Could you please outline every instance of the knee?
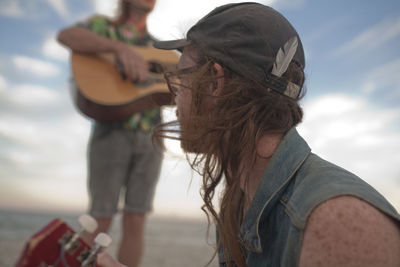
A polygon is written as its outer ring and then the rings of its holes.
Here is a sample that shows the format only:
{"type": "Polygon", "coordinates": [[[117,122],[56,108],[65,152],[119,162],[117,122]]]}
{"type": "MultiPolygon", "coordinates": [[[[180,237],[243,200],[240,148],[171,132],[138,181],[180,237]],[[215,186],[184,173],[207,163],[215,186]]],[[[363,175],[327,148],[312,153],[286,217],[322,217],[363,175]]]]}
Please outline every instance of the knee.
{"type": "Polygon", "coordinates": [[[125,229],[125,227],[130,228],[134,228],[139,229],[143,228],[146,218],[146,214],[144,213],[138,213],[124,212],[123,217],[123,224],[125,229]]]}
{"type": "Polygon", "coordinates": [[[95,218],[98,224],[98,226],[96,232],[107,232],[109,229],[112,221],[112,217],[103,217],[99,218],[97,217],[95,218]]]}

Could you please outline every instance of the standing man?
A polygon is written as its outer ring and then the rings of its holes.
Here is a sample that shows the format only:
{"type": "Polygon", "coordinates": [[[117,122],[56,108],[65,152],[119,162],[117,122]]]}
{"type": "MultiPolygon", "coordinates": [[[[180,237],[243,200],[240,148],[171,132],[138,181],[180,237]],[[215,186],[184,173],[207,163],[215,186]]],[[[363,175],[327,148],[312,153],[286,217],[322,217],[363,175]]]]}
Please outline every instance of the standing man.
{"type": "MultiPolygon", "coordinates": [[[[88,147],[88,184],[90,196],[90,214],[96,218],[99,226],[96,233],[84,237],[90,244],[98,232],[108,232],[113,217],[117,210],[121,192],[124,192],[124,206],[122,226],[122,239],[119,245],[118,258],[121,262],[131,267],[138,266],[143,252],[143,235],[146,215],[152,208],[152,204],[161,164],[161,157],[153,149],[151,138],[151,132],[154,126],[161,121],[160,108],[151,108],[136,114],[125,120],[107,123],[95,121],[88,147]]],[[[115,20],[102,16],[93,16],[85,22],[62,30],[58,36],[58,41],[69,48],[74,52],[87,53],[114,53],[121,63],[127,78],[133,82],[144,81],[148,75],[148,66],[141,56],[130,49],[129,45],[149,46],[153,41],[147,30],[147,17],[154,7],[156,0],[119,0],[119,13],[115,20]]]]}

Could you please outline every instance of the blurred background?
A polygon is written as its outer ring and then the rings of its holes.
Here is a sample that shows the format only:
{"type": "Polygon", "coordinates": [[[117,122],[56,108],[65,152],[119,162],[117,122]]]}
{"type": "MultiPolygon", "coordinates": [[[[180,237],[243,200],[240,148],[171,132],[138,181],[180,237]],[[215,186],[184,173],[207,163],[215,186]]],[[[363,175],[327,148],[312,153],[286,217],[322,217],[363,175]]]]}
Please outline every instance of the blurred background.
{"type": "MultiPolygon", "coordinates": [[[[0,0],[0,204],[0,233],[7,233],[0,238],[0,248],[4,248],[16,236],[15,223],[10,223],[11,214],[45,213],[74,214],[85,213],[88,202],[86,187],[86,147],[92,121],[80,114],[74,106],[69,89],[70,70],[69,51],[57,44],[55,38],[58,30],[83,20],[94,13],[114,15],[117,0],[0,0]]],[[[330,161],[347,169],[364,179],[378,190],[400,211],[400,2],[396,0],[376,1],[354,0],[321,1],[315,0],[271,0],[258,2],[270,5],[279,11],[295,26],[302,40],[306,55],[306,78],[307,96],[301,101],[305,114],[304,121],[298,128],[315,153],[330,161]]],[[[171,153],[166,154],[156,194],[153,216],[197,221],[204,219],[199,192],[200,178],[191,172],[179,148],[179,144],[168,142],[171,153]]],[[[190,26],[216,6],[237,1],[209,0],[196,1],[158,0],[155,9],[148,19],[149,31],[157,38],[163,40],[183,37],[190,26]]],[[[166,107],[163,114],[167,120],[174,118],[175,109],[166,107]]],[[[32,228],[23,233],[28,236],[34,232],[32,228]]],[[[179,266],[164,264],[159,262],[159,266],[179,266]]],[[[202,234],[199,241],[205,243],[202,234]]],[[[26,236],[18,236],[22,241],[26,236]]]]}

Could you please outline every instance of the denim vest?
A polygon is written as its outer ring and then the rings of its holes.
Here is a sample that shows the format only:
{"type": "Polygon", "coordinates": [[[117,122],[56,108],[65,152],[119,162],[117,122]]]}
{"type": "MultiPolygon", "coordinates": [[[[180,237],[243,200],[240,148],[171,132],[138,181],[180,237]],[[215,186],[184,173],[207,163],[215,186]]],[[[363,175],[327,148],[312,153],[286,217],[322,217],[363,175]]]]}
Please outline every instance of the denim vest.
{"type": "MultiPolygon", "coordinates": [[[[383,196],[363,180],[351,173],[322,159],[313,153],[303,138],[297,132],[293,127],[285,136],[272,157],[266,169],[242,224],[240,230],[239,237],[244,245],[247,252],[246,262],[248,266],[257,267],[298,266],[302,239],[308,216],[317,205],[331,198],[343,195],[349,195],[357,197],[366,201],[396,221],[400,226],[400,215],[383,196]]],[[[222,247],[219,251],[220,266],[226,266],[222,247]]]]}

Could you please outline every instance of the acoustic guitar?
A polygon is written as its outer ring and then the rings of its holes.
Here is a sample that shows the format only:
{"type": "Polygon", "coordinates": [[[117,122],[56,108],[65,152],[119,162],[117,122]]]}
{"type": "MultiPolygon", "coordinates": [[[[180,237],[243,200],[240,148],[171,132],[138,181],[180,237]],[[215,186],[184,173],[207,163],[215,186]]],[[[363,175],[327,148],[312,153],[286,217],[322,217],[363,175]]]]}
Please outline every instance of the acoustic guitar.
{"type": "Polygon", "coordinates": [[[71,59],[73,74],[76,85],[74,100],[79,110],[85,115],[91,118],[101,121],[113,121],[124,120],[134,113],[143,111],[144,109],[165,105],[172,104],[172,99],[163,76],[163,71],[174,69],[178,60],[178,55],[171,51],[160,50],[150,47],[131,46],[133,50],[141,55],[149,63],[149,79],[142,83],[133,83],[125,78],[119,63],[114,55],[110,54],[103,54],[93,55],[78,53],[73,53],[71,59]]]}

